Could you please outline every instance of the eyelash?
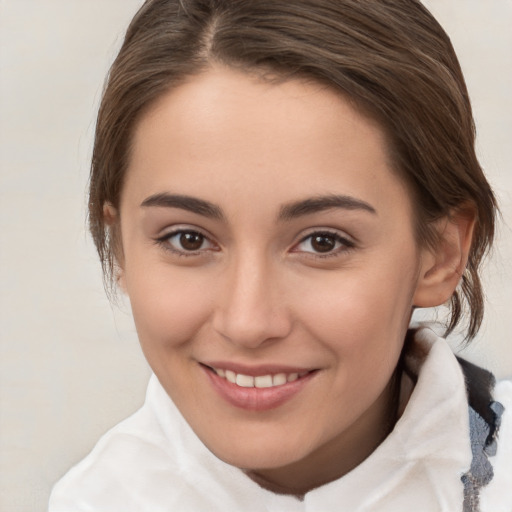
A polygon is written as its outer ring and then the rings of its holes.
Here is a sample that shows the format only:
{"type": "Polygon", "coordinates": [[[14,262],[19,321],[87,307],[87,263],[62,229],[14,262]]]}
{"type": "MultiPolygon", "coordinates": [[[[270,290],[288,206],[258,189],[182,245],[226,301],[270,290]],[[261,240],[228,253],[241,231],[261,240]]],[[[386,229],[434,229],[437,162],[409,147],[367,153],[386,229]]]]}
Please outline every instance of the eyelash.
{"type": "MultiPolygon", "coordinates": [[[[302,238],[298,243],[293,246],[291,252],[298,253],[302,253],[314,258],[319,258],[323,259],[338,256],[351,250],[355,247],[355,243],[349,239],[341,235],[337,232],[328,230],[317,230],[311,232],[302,238]],[[324,253],[312,251],[301,251],[294,249],[310,239],[316,237],[333,238],[335,243],[341,245],[324,253]]],[[[170,241],[172,238],[189,234],[202,237],[202,245],[205,241],[215,247],[215,245],[210,238],[197,229],[177,229],[155,239],[155,243],[160,246],[178,256],[183,257],[192,257],[200,255],[205,251],[218,250],[210,247],[206,249],[188,250],[184,248],[180,249],[173,247],[170,241]]]]}
{"type": "Polygon", "coordinates": [[[325,230],[316,230],[303,237],[294,247],[298,246],[310,239],[312,240],[315,237],[322,237],[334,239],[335,244],[340,244],[340,246],[334,249],[324,253],[309,251],[291,251],[294,252],[302,252],[315,258],[322,258],[322,259],[340,256],[340,253],[345,253],[355,248],[355,243],[351,240],[335,231],[325,230]]]}
{"type": "MultiPolygon", "coordinates": [[[[183,257],[190,257],[197,256],[204,252],[205,249],[191,250],[186,250],[185,248],[179,249],[172,246],[171,241],[172,238],[189,234],[202,237],[202,244],[205,242],[209,242],[212,246],[216,246],[210,239],[210,238],[197,229],[186,229],[183,228],[175,230],[155,239],[155,243],[160,246],[165,250],[169,251],[178,256],[183,257]]],[[[206,250],[212,250],[210,247],[206,250]]]]}

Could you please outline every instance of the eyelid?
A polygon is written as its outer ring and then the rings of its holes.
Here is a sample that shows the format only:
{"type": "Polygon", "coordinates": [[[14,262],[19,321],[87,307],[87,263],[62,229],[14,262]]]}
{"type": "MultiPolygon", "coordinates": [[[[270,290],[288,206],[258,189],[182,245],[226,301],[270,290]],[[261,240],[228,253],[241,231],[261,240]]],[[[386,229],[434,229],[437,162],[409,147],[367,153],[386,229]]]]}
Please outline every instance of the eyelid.
{"type": "Polygon", "coordinates": [[[298,242],[293,245],[291,252],[302,253],[317,258],[324,258],[338,256],[342,253],[344,253],[355,248],[356,244],[355,240],[344,232],[331,228],[313,228],[305,234],[302,234],[298,242]],[[298,246],[315,235],[326,235],[334,238],[336,242],[340,242],[341,246],[324,253],[312,251],[302,251],[296,249],[298,246]]]}
{"type": "Polygon", "coordinates": [[[214,250],[215,251],[220,249],[217,243],[213,241],[212,236],[206,233],[205,230],[194,225],[186,224],[179,225],[173,226],[166,230],[161,235],[157,236],[154,240],[156,244],[162,246],[164,249],[180,256],[196,256],[206,252],[214,250]],[[184,233],[196,233],[202,236],[212,246],[207,248],[201,249],[194,251],[181,250],[174,247],[168,241],[175,236],[184,233]]]}
{"type": "Polygon", "coordinates": [[[212,239],[211,235],[202,228],[193,224],[174,224],[176,225],[171,225],[164,228],[160,230],[160,234],[157,235],[157,238],[165,238],[181,232],[196,232],[209,239],[212,239]]]}

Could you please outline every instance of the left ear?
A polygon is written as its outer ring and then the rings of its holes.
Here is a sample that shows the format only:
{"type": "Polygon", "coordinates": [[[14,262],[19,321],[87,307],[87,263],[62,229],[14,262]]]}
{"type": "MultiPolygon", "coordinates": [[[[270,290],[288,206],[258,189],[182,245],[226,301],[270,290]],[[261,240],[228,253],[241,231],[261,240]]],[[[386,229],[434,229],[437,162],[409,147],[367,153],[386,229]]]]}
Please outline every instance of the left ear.
{"type": "Polygon", "coordinates": [[[413,302],[416,307],[434,307],[445,303],[450,299],[458,284],[465,270],[473,237],[473,233],[476,221],[476,214],[474,208],[463,208],[452,212],[449,216],[442,219],[437,222],[438,239],[435,247],[423,249],[419,278],[413,302]]]}

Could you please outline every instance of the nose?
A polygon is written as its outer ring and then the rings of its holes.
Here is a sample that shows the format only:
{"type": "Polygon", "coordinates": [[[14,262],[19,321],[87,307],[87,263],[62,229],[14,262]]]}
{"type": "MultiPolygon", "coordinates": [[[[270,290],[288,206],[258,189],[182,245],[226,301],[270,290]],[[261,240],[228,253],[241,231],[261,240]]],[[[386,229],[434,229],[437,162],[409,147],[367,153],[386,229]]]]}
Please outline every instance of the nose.
{"type": "Polygon", "coordinates": [[[279,284],[282,280],[279,275],[279,270],[264,258],[254,255],[246,254],[239,257],[226,270],[221,283],[223,290],[218,294],[222,297],[217,304],[213,321],[214,329],[226,340],[241,347],[254,349],[266,344],[286,337],[292,329],[292,323],[285,299],[279,284]]]}

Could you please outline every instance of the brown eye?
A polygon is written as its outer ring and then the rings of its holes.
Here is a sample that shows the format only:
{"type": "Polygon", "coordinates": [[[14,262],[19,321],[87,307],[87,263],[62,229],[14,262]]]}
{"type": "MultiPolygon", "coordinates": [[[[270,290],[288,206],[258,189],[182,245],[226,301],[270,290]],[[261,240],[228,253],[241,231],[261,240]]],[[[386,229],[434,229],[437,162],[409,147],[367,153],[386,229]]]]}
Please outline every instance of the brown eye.
{"type": "Polygon", "coordinates": [[[332,251],[336,246],[336,240],[334,236],[327,234],[318,234],[320,235],[315,235],[311,237],[311,246],[313,250],[320,253],[324,253],[332,251]]]}
{"type": "Polygon", "coordinates": [[[302,239],[301,242],[294,247],[293,252],[297,252],[308,253],[314,255],[338,255],[354,247],[354,243],[349,239],[335,232],[329,232],[317,231],[319,232],[314,232],[302,239]]]}
{"type": "Polygon", "coordinates": [[[215,250],[216,246],[206,236],[199,232],[194,230],[180,230],[167,234],[156,241],[166,249],[184,256],[194,256],[205,251],[215,250]]]}
{"type": "Polygon", "coordinates": [[[195,232],[182,232],[179,237],[179,242],[182,248],[188,251],[196,251],[202,248],[203,242],[204,244],[205,237],[199,233],[195,232]]]}

